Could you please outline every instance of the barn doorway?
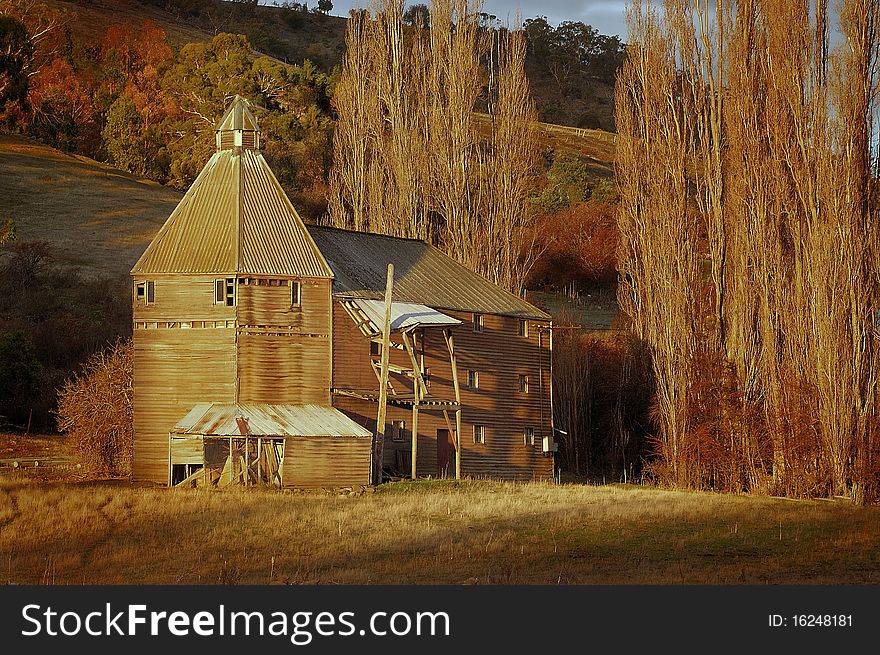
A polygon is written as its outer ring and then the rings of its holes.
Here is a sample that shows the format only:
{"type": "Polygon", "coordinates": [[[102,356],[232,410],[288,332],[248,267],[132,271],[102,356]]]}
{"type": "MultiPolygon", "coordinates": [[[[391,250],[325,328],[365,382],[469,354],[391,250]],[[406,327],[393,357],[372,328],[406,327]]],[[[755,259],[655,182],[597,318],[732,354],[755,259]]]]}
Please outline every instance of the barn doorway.
{"type": "Polygon", "coordinates": [[[438,478],[455,478],[455,446],[449,429],[437,429],[437,472],[438,478]]]}

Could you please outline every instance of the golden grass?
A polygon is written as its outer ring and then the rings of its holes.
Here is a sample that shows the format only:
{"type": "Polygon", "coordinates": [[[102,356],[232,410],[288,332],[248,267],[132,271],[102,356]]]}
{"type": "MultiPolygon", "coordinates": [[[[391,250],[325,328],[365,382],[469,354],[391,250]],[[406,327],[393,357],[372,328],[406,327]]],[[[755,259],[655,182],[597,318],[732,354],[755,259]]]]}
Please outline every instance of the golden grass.
{"type": "Polygon", "coordinates": [[[875,583],[880,580],[880,507],[859,508],[845,502],[805,501],[666,491],[642,487],[450,482],[392,483],[374,493],[355,496],[239,489],[220,491],[137,488],[123,483],[37,484],[0,476],[0,583],[90,584],[95,583],[440,583],[444,584],[625,583],[875,583]]]}

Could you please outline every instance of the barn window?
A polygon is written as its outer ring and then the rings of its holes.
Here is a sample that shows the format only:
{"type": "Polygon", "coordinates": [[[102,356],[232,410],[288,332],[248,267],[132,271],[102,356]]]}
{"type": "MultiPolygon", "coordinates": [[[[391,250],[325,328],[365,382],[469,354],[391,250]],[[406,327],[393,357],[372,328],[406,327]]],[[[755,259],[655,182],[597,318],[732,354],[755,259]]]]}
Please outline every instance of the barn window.
{"type": "Polygon", "coordinates": [[[301,305],[301,286],[299,281],[293,281],[293,279],[290,283],[291,295],[290,293],[292,307],[297,307],[301,305]]]}
{"type": "Polygon", "coordinates": [[[518,336],[523,337],[528,337],[528,320],[519,320],[518,336]]]}
{"type": "Polygon", "coordinates": [[[392,441],[397,442],[405,442],[405,421],[401,420],[396,420],[391,422],[391,430],[390,430],[392,441]]]}
{"type": "Polygon", "coordinates": [[[225,304],[225,282],[223,279],[215,280],[215,298],[214,300],[215,304],[225,304]]]}
{"type": "Polygon", "coordinates": [[[474,313],[473,316],[473,332],[483,332],[483,315],[474,313]]]}
{"type": "Polygon", "coordinates": [[[518,384],[519,392],[524,393],[529,393],[529,380],[528,375],[518,375],[518,384]]]}
{"type": "Polygon", "coordinates": [[[473,424],[473,440],[475,444],[485,444],[485,429],[483,425],[473,424]]]}
{"type": "Polygon", "coordinates": [[[526,427],[524,430],[524,444],[530,446],[535,446],[535,433],[534,428],[530,427],[526,427]]]}
{"type": "Polygon", "coordinates": [[[467,384],[469,388],[474,389],[479,389],[479,375],[478,371],[474,370],[467,370],[467,384]]]}
{"type": "Polygon", "coordinates": [[[235,306],[235,288],[236,290],[235,278],[226,278],[225,283],[225,306],[235,306]]]}
{"type": "Polygon", "coordinates": [[[143,281],[141,282],[137,282],[135,286],[135,299],[138,304],[153,304],[155,301],[155,286],[154,281],[143,281]]]}
{"type": "Polygon", "coordinates": [[[370,341],[370,354],[373,356],[381,356],[381,344],[376,341],[370,341]]]}
{"type": "Polygon", "coordinates": [[[431,371],[430,367],[423,369],[422,374],[426,387],[431,387],[431,371]]]}

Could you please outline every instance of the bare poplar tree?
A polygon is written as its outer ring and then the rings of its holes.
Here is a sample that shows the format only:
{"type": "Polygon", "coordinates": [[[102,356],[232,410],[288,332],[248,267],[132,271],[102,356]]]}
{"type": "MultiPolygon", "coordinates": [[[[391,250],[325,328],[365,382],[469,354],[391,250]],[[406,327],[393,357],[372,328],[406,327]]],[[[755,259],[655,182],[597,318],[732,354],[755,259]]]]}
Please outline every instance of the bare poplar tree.
{"type": "Polygon", "coordinates": [[[714,20],[705,1],[666,0],[662,17],[639,3],[630,8],[631,50],[616,93],[620,137],[618,171],[622,199],[621,301],[651,352],[658,384],[657,404],[663,447],[661,455],[674,483],[704,484],[718,468],[705,458],[701,435],[689,433],[695,420],[719,409],[699,406],[698,398],[717,398],[719,393],[683,396],[696,382],[694,366],[710,367],[699,375],[724,379],[723,368],[733,365],[737,385],[726,390],[741,406],[739,422],[717,419],[731,433],[723,446],[731,474],[759,489],[769,469],[776,489],[791,494],[849,494],[861,502],[877,494],[876,393],[879,229],[870,152],[875,133],[878,1],[841,0],[838,15],[842,44],[830,49],[826,0],[748,0],[716,4],[714,20]],[[755,405],[762,405],[770,448],[747,419],[755,405]],[[663,220],[683,214],[693,205],[695,221],[681,221],[677,230],[663,220]],[[683,477],[682,466],[698,469],[683,477]]]}
{"type": "Polygon", "coordinates": [[[337,226],[429,240],[442,246],[452,257],[516,293],[520,291],[536,256],[536,244],[530,224],[529,199],[537,154],[536,115],[524,70],[525,46],[522,26],[494,33],[479,26],[480,0],[435,0],[431,6],[430,28],[420,25],[404,30],[402,0],[377,0],[368,14],[353,14],[347,36],[348,51],[335,102],[339,116],[335,140],[329,220],[337,226]],[[491,68],[489,95],[493,130],[487,140],[480,137],[472,113],[484,89],[484,60],[491,68]]]}

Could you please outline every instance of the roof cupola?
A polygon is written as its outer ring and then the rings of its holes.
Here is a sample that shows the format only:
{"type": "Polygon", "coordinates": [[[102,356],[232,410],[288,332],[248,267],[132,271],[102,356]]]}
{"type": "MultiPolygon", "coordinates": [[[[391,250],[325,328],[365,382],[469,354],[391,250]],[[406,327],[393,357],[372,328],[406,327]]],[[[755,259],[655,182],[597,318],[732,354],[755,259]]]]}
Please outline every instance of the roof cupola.
{"type": "Polygon", "coordinates": [[[216,144],[218,152],[238,148],[249,150],[260,150],[260,129],[247,100],[236,95],[216,127],[216,144]]]}

